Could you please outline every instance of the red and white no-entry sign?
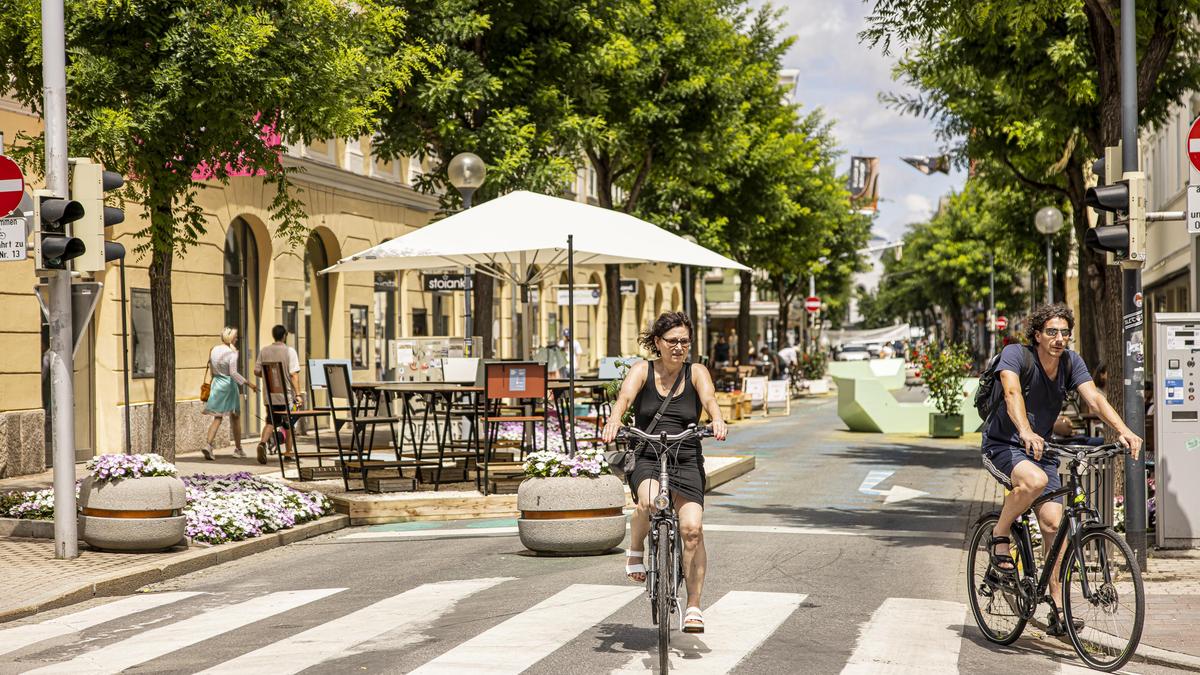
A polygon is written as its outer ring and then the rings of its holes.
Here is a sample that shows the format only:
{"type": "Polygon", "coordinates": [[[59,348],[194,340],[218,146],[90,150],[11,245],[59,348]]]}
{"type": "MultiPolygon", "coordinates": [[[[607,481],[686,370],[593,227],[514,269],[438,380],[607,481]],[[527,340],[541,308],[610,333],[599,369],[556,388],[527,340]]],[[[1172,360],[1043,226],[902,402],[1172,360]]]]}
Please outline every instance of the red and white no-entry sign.
{"type": "Polygon", "coordinates": [[[820,310],[821,302],[819,297],[815,296],[808,296],[805,301],[805,309],[811,313],[815,313],[820,310]]]}
{"type": "Polygon", "coordinates": [[[7,157],[0,155],[0,217],[8,215],[19,206],[24,193],[24,178],[19,166],[12,160],[7,157]]]}
{"type": "Polygon", "coordinates": [[[995,324],[996,330],[1001,331],[1006,330],[1008,323],[1006,317],[1002,316],[997,316],[995,324]]]}
{"type": "Polygon", "coordinates": [[[1200,172],[1200,116],[1192,124],[1188,134],[1187,145],[1188,157],[1193,167],[1200,172]]]}

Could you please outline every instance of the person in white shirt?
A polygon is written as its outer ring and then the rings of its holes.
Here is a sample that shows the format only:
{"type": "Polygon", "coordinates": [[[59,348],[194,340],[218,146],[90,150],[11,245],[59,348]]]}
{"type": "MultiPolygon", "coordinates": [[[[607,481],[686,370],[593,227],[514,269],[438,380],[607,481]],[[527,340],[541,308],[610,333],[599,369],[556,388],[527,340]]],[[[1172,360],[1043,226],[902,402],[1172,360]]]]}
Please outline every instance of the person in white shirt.
{"type": "Polygon", "coordinates": [[[560,377],[565,378],[569,377],[572,370],[578,373],[577,369],[579,357],[583,352],[581,343],[577,340],[571,340],[570,329],[564,329],[562,338],[558,341],[557,346],[565,352],[569,352],[568,343],[573,343],[573,353],[567,353],[566,365],[560,371],[560,377]]]}
{"type": "Polygon", "coordinates": [[[287,390],[286,398],[274,393],[268,403],[269,412],[257,448],[257,459],[260,464],[267,464],[267,441],[275,429],[273,422],[277,414],[286,413],[289,403],[299,406],[302,396],[300,389],[298,374],[300,370],[298,356],[294,348],[284,343],[289,333],[284,325],[275,325],[271,331],[275,342],[262,348],[254,368],[255,375],[263,378],[263,363],[277,362],[281,363],[288,378],[284,386],[287,390]]]}

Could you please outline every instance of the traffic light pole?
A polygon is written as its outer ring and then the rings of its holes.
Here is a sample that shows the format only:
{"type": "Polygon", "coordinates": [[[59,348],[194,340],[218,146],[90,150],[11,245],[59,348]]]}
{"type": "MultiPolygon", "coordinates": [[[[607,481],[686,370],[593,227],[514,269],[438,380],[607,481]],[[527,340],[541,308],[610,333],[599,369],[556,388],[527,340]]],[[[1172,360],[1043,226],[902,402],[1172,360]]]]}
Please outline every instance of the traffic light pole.
{"type": "MultiPolygon", "coordinates": [[[[73,331],[71,309],[71,278],[69,270],[52,270],[45,272],[48,277],[49,348],[45,360],[51,383],[52,444],[53,448],[55,558],[72,559],[78,557],[77,510],[75,487],[75,446],[73,378],[73,331]]],[[[64,0],[42,0],[42,40],[46,174],[46,187],[58,197],[67,198],[69,191],[66,97],[64,0]]]]}
{"type": "MultiPolygon", "coordinates": [[[[1143,392],[1144,368],[1144,337],[1141,266],[1142,260],[1123,268],[1123,301],[1124,333],[1123,338],[1124,410],[1126,426],[1145,439],[1145,402],[1143,392]]],[[[1136,0],[1121,0],[1120,57],[1122,167],[1124,172],[1139,171],[1138,142],[1138,105],[1136,89],[1136,0]]],[[[1146,499],[1145,456],[1143,452],[1136,460],[1127,456],[1125,460],[1125,525],[1127,542],[1133,550],[1141,569],[1146,570],[1146,499]]]]}

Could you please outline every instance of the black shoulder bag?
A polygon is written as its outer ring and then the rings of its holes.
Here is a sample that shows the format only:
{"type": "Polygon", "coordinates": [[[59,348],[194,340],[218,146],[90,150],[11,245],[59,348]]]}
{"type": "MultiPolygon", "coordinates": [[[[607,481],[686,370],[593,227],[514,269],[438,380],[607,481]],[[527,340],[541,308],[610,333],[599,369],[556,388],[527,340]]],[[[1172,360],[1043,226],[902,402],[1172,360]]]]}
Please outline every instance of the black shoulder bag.
{"type": "MultiPolygon", "coordinates": [[[[613,475],[622,481],[633,471],[636,461],[636,455],[644,441],[640,441],[635,444],[627,443],[626,447],[608,451],[603,454],[613,475]]],[[[644,431],[652,434],[667,407],[676,394],[676,390],[680,385],[686,372],[690,369],[690,364],[685,363],[679,373],[668,394],[664,399],[652,420],[644,431]]],[[[653,368],[652,362],[648,367],[653,368]]]]}

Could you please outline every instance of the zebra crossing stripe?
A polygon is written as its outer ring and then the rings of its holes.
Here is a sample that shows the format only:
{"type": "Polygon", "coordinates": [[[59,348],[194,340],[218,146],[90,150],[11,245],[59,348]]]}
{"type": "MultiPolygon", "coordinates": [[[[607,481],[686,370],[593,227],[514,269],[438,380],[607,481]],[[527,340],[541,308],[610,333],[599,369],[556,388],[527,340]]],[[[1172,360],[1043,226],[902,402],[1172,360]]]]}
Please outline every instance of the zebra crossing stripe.
{"type": "Polygon", "coordinates": [[[147,610],[169,604],[198,595],[198,592],[170,592],[166,593],[135,595],[77,612],[37,623],[0,630],[0,655],[11,653],[33,644],[54,638],[73,634],[94,626],[147,610]]]}
{"type": "Polygon", "coordinates": [[[618,610],[643,593],[642,587],[575,584],[449,651],[413,671],[409,675],[450,674],[457,675],[465,672],[496,674],[521,673],[589,628],[618,610]]]}
{"type": "Polygon", "coordinates": [[[367,607],[203,671],[206,675],[225,674],[264,675],[297,673],[318,664],[348,655],[351,648],[386,633],[389,645],[393,648],[418,641],[422,632],[455,606],[460,600],[514,578],[504,577],[454,581],[426,584],[378,602],[367,607]]]}
{"type": "Polygon", "coordinates": [[[887,598],[862,629],[854,652],[842,671],[842,675],[914,674],[929,675],[957,675],[962,631],[966,608],[961,602],[896,598],[887,598]]]}
{"type": "Polygon", "coordinates": [[[88,673],[92,675],[113,674],[252,623],[345,590],[345,587],[296,591],[275,592],[240,603],[209,610],[192,617],[144,632],[127,639],[81,655],[72,660],[47,666],[28,672],[41,674],[58,673],[88,673]]]}
{"type": "Polygon", "coordinates": [[[427,538],[450,537],[460,538],[473,537],[506,536],[518,534],[518,528],[514,526],[506,526],[504,527],[480,528],[447,528],[443,529],[433,528],[420,530],[398,531],[368,531],[352,533],[338,538],[342,540],[357,540],[427,538]]]}
{"type": "MultiPolygon", "coordinates": [[[[671,668],[692,674],[721,674],[729,672],[780,627],[795,611],[806,598],[804,594],[737,591],[728,593],[704,612],[706,633],[694,635],[674,633],[672,639],[671,668]]],[[[613,675],[651,672],[658,662],[658,654],[639,654],[631,659],[623,668],[613,671],[613,675]]]]}

